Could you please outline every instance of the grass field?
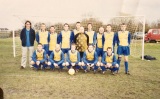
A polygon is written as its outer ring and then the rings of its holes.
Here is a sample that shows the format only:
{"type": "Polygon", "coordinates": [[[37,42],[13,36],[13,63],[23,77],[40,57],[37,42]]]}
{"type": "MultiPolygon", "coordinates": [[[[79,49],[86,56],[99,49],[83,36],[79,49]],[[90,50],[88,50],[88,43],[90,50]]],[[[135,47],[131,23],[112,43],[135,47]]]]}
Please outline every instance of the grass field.
{"type": "Polygon", "coordinates": [[[81,71],[75,75],[71,76],[67,74],[67,71],[60,73],[57,71],[52,72],[50,71],[43,72],[41,71],[36,72],[32,70],[28,67],[24,70],[20,70],[20,56],[13,58],[12,49],[12,39],[0,39],[0,86],[4,91],[4,98],[7,99],[64,99],[120,99],[159,99],[160,97],[160,44],[154,43],[145,43],[145,54],[154,56],[158,59],[154,61],[143,61],[139,58],[135,58],[131,56],[129,58],[129,68],[131,75],[124,75],[124,69],[123,62],[121,62],[121,66],[120,73],[115,76],[111,75],[109,71],[104,75],[100,74],[101,73],[95,74],[91,72],[85,74],[81,71]]]}

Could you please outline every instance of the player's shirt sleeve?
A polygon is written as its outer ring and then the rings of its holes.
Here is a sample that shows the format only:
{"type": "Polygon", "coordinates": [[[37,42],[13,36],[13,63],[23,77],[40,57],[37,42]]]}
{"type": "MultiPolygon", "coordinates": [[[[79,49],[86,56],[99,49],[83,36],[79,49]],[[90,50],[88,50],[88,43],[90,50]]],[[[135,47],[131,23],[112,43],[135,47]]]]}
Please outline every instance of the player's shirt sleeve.
{"type": "Polygon", "coordinates": [[[67,62],[71,63],[70,58],[69,51],[68,51],[66,59],[67,62]]]}
{"type": "Polygon", "coordinates": [[[72,30],[70,37],[70,43],[73,43],[74,41],[74,32],[72,30]]]}
{"type": "Polygon", "coordinates": [[[36,56],[36,51],[34,51],[32,57],[32,59],[35,63],[37,61],[36,56]]]}
{"type": "Polygon", "coordinates": [[[64,55],[62,51],[61,53],[61,59],[57,64],[59,65],[63,63],[64,61],[64,55]]]}
{"type": "Polygon", "coordinates": [[[129,31],[128,36],[128,43],[130,46],[131,40],[131,33],[129,31]]]}
{"type": "Polygon", "coordinates": [[[83,55],[83,61],[86,65],[88,63],[86,59],[86,52],[84,52],[83,55]]]}
{"type": "Polygon", "coordinates": [[[102,61],[101,62],[106,65],[108,63],[105,61],[106,55],[106,53],[104,53],[102,59],[102,61]]]}
{"type": "Polygon", "coordinates": [[[48,37],[47,40],[49,44],[50,41],[50,33],[48,31],[48,37]]]}
{"type": "Polygon", "coordinates": [[[53,59],[54,55],[54,52],[52,52],[49,58],[49,60],[53,65],[54,61],[53,59]]]}
{"type": "Polygon", "coordinates": [[[96,52],[94,54],[94,64],[96,65],[98,61],[98,56],[96,52]]]}
{"type": "Polygon", "coordinates": [[[62,33],[60,32],[58,36],[58,43],[59,45],[62,41],[62,33]]]}
{"type": "Polygon", "coordinates": [[[36,33],[36,40],[38,44],[39,42],[39,33],[36,33]]]}
{"type": "Polygon", "coordinates": [[[77,65],[80,61],[80,53],[78,51],[77,54],[78,58],[76,63],[77,65]]]}
{"type": "Polygon", "coordinates": [[[96,45],[96,42],[97,34],[98,33],[94,32],[93,40],[93,44],[96,45]]]}

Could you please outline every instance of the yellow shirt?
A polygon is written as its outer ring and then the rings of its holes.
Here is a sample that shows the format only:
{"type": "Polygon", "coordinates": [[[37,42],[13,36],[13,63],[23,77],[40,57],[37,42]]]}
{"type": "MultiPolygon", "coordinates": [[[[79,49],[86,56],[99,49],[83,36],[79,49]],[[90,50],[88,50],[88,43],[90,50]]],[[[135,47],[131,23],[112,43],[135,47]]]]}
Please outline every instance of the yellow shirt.
{"type": "Polygon", "coordinates": [[[86,54],[86,59],[90,61],[94,60],[94,50],[91,52],[90,53],[87,49],[86,54]]]}
{"type": "Polygon", "coordinates": [[[91,32],[86,31],[86,33],[89,37],[89,44],[92,44],[93,42],[94,33],[96,32],[93,31],[89,31],[91,32]]]}
{"type": "Polygon", "coordinates": [[[113,55],[115,54],[110,55],[112,56],[106,56],[105,61],[108,63],[112,63],[113,61],[113,55]]]}
{"type": "Polygon", "coordinates": [[[58,52],[57,53],[54,49],[54,60],[56,61],[60,61],[61,59],[61,50],[58,52]]]}
{"type": "Polygon", "coordinates": [[[113,45],[114,33],[115,32],[111,32],[109,33],[105,32],[104,35],[105,41],[104,42],[104,46],[103,50],[106,51],[108,47],[111,47],[112,49],[113,45]]]}
{"type": "Polygon", "coordinates": [[[44,55],[43,57],[44,52],[43,48],[41,52],[40,52],[36,50],[36,56],[37,60],[40,60],[38,61],[42,60],[43,60],[44,55]]]}
{"type": "Polygon", "coordinates": [[[102,35],[104,34],[97,33],[97,46],[98,48],[102,48],[103,47],[102,42],[102,35]]]}
{"type": "Polygon", "coordinates": [[[48,31],[42,32],[43,31],[39,31],[39,43],[44,44],[48,44],[48,31]]]}
{"type": "Polygon", "coordinates": [[[78,34],[79,32],[80,34],[80,30],[78,30],[74,29],[74,35],[78,34]]]}
{"type": "Polygon", "coordinates": [[[129,31],[124,31],[126,32],[119,31],[118,34],[119,41],[119,45],[124,46],[128,46],[129,45],[128,42],[128,35],[129,31]]]}
{"type": "Polygon", "coordinates": [[[76,61],[77,63],[77,51],[73,53],[71,51],[70,49],[69,54],[70,58],[69,56],[71,62],[75,63],[76,61]]]}
{"type": "Polygon", "coordinates": [[[64,31],[60,32],[62,33],[62,48],[70,48],[70,39],[71,31],[64,31]]]}
{"type": "Polygon", "coordinates": [[[52,51],[54,50],[57,43],[57,35],[59,34],[55,33],[51,33],[53,34],[50,34],[50,39],[49,46],[49,50],[52,51]]]}

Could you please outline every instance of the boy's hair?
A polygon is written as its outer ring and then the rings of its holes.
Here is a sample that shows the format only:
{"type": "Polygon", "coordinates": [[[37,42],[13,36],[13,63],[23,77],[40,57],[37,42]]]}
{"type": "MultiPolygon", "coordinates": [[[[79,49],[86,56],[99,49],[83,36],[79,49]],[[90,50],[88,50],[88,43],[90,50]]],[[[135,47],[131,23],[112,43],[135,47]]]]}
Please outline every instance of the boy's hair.
{"type": "Polygon", "coordinates": [[[30,28],[32,24],[31,23],[28,19],[25,23],[25,27],[26,27],[26,24],[29,23],[30,23],[30,28]]]}
{"type": "Polygon", "coordinates": [[[112,50],[112,47],[107,47],[107,50],[110,49],[112,50]]]}
{"type": "Polygon", "coordinates": [[[127,24],[123,23],[121,24],[120,25],[120,26],[125,25],[127,24]]]}
{"type": "Polygon", "coordinates": [[[45,25],[46,27],[45,23],[41,23],[41,25],[45,25]]]}
{"type": "Polygon", "coordinates": [[[112,27],[112,25],[110,24],[108,24],[106,25],[112,27]]]}
{"type": "Polygon", "coordinates": [[[79,20],[77,23],[76,21],[76,24],[80,24],[79,20]]]}
{"type": "Polygon", "coordinates": [[[76,44],[74,43],[72,43],[71,46],[76,46],[76,44]]]}
{"type": "Polygon", "coordinates": [[[92,24],[93,23],[88,23],[87,26],[90,24],[91,26],[92,24]]]}
{"type": "Polygon", "coordinates": [[[37,44],[43,46],[43,44],[41,43],[39,43],[37,44]]]}
{"type": "Polygon", "coordinates": [[[51,26],[50,25],[50,29],[52,27],[55,28],[55,26],[53,25],[51,26]]]}
{"type": "Polygon", "coordinates": [[[65,23],[64,26],[67,25],[69,28],[69,24],[67,23],[65,23]]]}

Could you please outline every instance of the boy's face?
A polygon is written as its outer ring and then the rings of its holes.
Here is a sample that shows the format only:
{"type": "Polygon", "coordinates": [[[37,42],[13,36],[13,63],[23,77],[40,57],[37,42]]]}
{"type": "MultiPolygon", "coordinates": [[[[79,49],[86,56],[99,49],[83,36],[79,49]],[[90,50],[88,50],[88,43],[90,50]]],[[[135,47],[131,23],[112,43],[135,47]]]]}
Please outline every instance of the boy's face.
{"type": "Polygon", "coordinates": [[[92,25],[90,24],[88,24],[88,29],[92,29],[92,25]]]}
{"type": "Polygon", "coordinates": [[[88,48],[89,52],[92,52],[94,48],[92,47],[94,46],[89,46],[88,48]]]}
{"type": "Polygon", "coordinates": [[[50,30],[51,33],[54,33],[55,29],[54,27],[51,27],[50,30]]]}
{"type": "Polygon", "coordinates": [[[106,29],[107,31],[111,31],[111,26],[107,26],[106,29]]]}
{"type": "Polygon", "coordinates": [[[102,27],[100,28],[99,29],[99,33],[104,33],[104,28],[102,27]]]}
{"type": "Polygon", "coordinates": [[[38,51],[41,51],[43,47],[42,45],[38,45],[37,47],[38,51]]]}
{"type": "Polygon", "coordinates": [[[68,25],[64,25],[64,30],[67,31],[68,31],[69,27],[68,25]]]}
{"type": "Polygon", "coordinates": [[[59,51],[60,49],[60,45],[58,43],[55,48],[56,51],[59,51]]]}
{"type": "Polygon", "coordinates": [[[108,55],[111,55],[112,53],[112,49],[108,49],[107,52],[108,55]]]}
{"type": "Polygon", "coordinates": [[[25,26],[28,30],[31,26],[31,25],[28,21],[25,25],[25,26]]]}
{"type": "Polygon", "coordinates": [[[43,32],[46,28],[46,25],[42,24],[41,26],[41,30],[43,30],[43,32]]]}
{"type": "Polygon", "coordinates": [[[80,32],[83,33],[84,33],[84,27],[80,27],[80,32]]]}
{"type": "Polygon", "coordinates": [[[77,29],[80,29],[81,25],[80,23],[77,23],[76,26],[77,29]]]}
{"type": "Polygon", "coordinates": [[[75,51],[76,47],[75,45],[72,45],[71,48],[72,51],[75,51]]]}
{"type": "Polygon", "coordinates": [[[121,30],[124,31],[126,30],[126,25],[121,25],[121,30]]]}

